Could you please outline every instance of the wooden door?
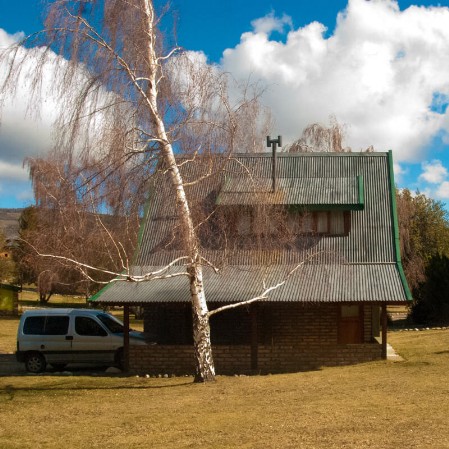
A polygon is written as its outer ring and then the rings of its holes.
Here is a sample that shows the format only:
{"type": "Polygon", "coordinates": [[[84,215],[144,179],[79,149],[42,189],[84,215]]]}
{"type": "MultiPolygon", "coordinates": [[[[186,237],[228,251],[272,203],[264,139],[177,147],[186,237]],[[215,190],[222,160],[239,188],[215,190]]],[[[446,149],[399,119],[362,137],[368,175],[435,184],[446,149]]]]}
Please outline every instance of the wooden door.
{"type": "Polygon", "coordinates": [[[340,308],[338,328],[338,342],[341,344],[355,344],[363,342],[363,307],[359,305],[342,305],[340,308]]]}

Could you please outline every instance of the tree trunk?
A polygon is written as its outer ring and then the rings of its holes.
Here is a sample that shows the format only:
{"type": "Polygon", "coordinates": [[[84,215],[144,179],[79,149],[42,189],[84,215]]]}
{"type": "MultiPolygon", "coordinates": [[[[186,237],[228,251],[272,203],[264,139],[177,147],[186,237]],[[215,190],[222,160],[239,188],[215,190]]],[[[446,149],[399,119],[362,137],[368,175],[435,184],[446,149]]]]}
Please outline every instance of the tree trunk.
{"type": "Polygon", "coordinates": [[[208,310],[203,285],[201,262],[198,249],[198,241],[189,204],[184,187],[184,183],[177,163],[171,142],[167,135],[163,118],[158,109],[158,95],[159,77],[161,73],[160,60],[156,52],[156,40],[154,7],[151,0],[142,0],[143,11],[145,12],[148,41],[147,52],[148,74],[147,72],[148,90],[144,91],[136,84],[140,93],[147,103],[149,113],[153,121],[156,137],[160,144],[162,158],[168,169],[168,173],[176,193],[176,198],[180,221],[184,232],[188,256],[191,258],[187,269],[189,273],[193,320],[194,353],[196,369],[195,382],[206,382],[215,380],[215,374],[210,337],[210,330],[208,310]]]}
{"type": "Polygon", "coordinates": [[[210,334],[210,327],[208,310],[205,297],[202,278],[202,271],[201,266],[195,264],[189,267],[190,279],[190,286],[192,301],[193,329],[194,352],[195,362],[195,382],[208,382],[215,381],[215,371],[212,353],[210,334]]]}
{"type": "Polygon", "coordinates": [[[39,291],[39,300],[41,304],[45,304],[49,302],[51,295],[52,297],[52,292],[50,292],[49,291],[48,296],[46,292],[39,291]]]}

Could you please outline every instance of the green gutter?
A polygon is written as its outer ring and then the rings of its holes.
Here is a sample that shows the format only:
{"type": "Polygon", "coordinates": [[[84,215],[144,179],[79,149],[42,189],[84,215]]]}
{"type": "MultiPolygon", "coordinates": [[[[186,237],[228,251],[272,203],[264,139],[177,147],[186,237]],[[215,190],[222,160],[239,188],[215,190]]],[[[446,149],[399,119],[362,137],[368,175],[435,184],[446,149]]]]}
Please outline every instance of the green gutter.
{"type": "Polygon", "coordinates": [[[413,299],[412,295],[407,282],[403,268],[401,258],[400,251],[399,228],[397,215],[396,194],[396,189],[394,179],[394,172],[393,163],[392,150],[388,150],[388,155],[389,176],[390,184],[390,190],[391,206],[394,241],[394,247],[396,259],[396,262],[404,290],[407,300],[412,301],[413,299]]]}
{"type": "Polygon", "coordinates": [[[106,285],[102,288],[95,294],[89,298],[88,297],[88,302],[95,302],[99,301],[100,297],[104,292],[110,288],[113,283],[111,281],[110,283],[106,285]]]}

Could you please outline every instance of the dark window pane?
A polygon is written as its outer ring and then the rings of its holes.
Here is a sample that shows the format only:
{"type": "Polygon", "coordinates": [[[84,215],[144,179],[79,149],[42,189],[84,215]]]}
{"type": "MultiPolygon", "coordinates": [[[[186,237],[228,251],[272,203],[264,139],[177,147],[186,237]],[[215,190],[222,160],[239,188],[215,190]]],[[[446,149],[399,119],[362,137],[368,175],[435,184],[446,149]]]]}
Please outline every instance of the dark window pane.
{"type": "Polygon", "coordinates": [[[24,334],[33,335],[63,335],[67,334],[68,330],[69,321],[69,317],[65,316],[37,316],[33,317],[29,317],[25,320],[24,327],[24,334]]]}
{"type": "Polygon", "coordinates": [[[106,314],[99,314],[101,315],[97,315],[97,317],[108,329],[111,333],[122,333],[124,332],[123,325],[121,324],[117,321],[106,314]]]}
{"type": "Polygon", "coordinates": [[[75,331],[78,335],[87,336],[106,336],[107,334],[105,330],[94,320],[88,317],[76,317],[75,322],[75,331]]]}
{"type": "Polygon", "coordinates": [[[45,321],[45,317],[43,316],[36,316],[34,317],[29,317],[25,319],[23,330],[24,334],[31,335],[43,335],[44,331],[45,321]]]}
{"type": "Polygon", "coordinates": [[[69,322],[69,316],[48,316],[45,325],[45,335],[63,335],[67,334],[68,330],[69,322]]]}

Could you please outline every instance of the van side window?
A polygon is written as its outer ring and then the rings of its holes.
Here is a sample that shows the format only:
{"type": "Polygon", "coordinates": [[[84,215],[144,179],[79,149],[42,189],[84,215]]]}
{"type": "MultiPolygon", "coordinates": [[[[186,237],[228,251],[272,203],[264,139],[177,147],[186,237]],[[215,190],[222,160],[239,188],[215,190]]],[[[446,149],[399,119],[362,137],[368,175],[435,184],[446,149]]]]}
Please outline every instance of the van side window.
{"type": "Polygon", "coordinates": [[[23,328],[23,333],[29,335],[66,335],[68,331],[69,321],[69,316],[33,316],[26,318],[23,328]]]}
{"type": "Polygon", "coordinates": [[[87,336],[107,336],[107,332],[94,320],[88,317],[75,317],[75,331],[78,335],[87,336]]]}

